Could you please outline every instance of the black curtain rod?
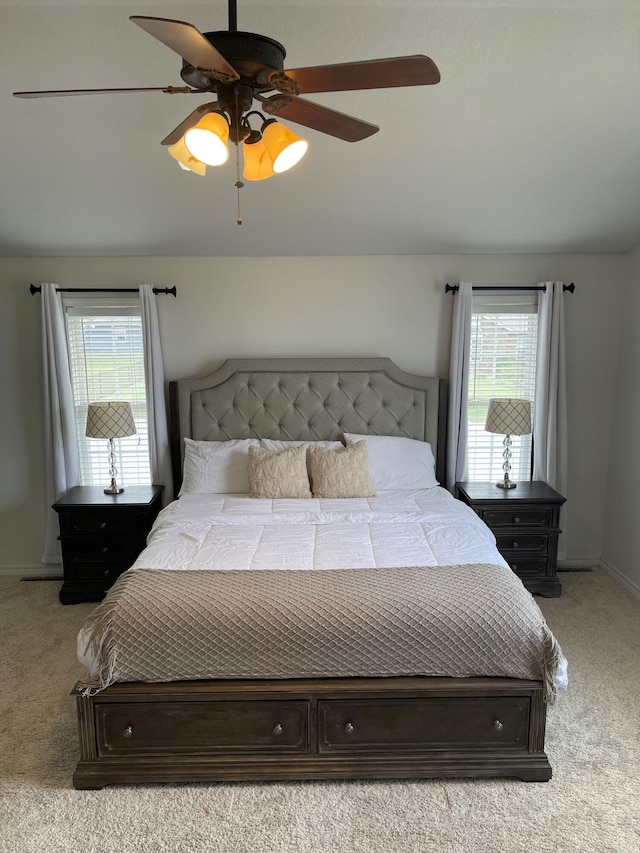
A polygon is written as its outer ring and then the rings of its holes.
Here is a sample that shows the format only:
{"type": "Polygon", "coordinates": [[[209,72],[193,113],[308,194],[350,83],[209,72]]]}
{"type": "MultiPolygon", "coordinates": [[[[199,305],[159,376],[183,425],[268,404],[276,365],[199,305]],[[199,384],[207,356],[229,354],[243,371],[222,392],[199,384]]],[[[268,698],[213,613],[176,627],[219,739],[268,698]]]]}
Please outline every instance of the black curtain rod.
{"type": "MultiPolygon", "coordinates": [[[[537,285],[535,286],[472,286],[472,290],[483,291],[496,291],[500,290],[521,291],[546,291],[546,285],[537,285]]],[[[447,283],[445,286],[445,293],[456,292],[460,289],[458,285],[451,285],[447,283]]],[[[563,285],[563,293],[568,291],[573,294],[575,290],[575,285],[573,282],[567,285],[563,285]]]]}
{"type": "MultiPolygon", "coordinates": [[[[57,288],[57,292],[95,293],[139,293],[139,288],[57,288]]],[[[159,288],[153,287],[153,294],[165,294],[177,297],[176,285],[172,287],[159,288]]],[[[31,295],[41,292],[41,286],[37,286],[32,283],[30,286],[30,291],[31,295]]]]}

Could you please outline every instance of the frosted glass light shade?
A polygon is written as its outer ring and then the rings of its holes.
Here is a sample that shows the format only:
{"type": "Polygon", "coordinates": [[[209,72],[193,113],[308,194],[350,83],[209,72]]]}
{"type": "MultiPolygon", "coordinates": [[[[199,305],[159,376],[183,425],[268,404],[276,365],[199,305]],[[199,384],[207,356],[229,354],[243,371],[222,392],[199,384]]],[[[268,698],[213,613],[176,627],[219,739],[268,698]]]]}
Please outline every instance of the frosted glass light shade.
{"type": "Polygon", "coordinates": [[[185,133],[184,144],[191,155],[203,163],[214,166],[223,164],[228,159],[229,153],[227,145],[229,133],[229,126],[225,117],[219,113],[208,113],[192,128],[185,133]]]}
{"type": "Polygon", "coordinates": [[[255,181],[266,179],[275,175],[272,162],[264,144],[264,142],[261,138],[254,142],[250,143],[245,141],[243,147],[244,166],[243,175],[244,179],[255,181]]]}
{"type": "Polygon", "coordinates": [[[191,154],[184,143],[184,137],[177,142],[167,148],[169,154],[178,162],[182,169],[191,171],[203,177],[206,173],[206,165],[191,154]]]}
{"type": "Polygon", "coordinates": [[[266,150],[272,160],[274,173],[281,173],[291,168],[305,155],[309,144],[277,121],[272,119],[265,123],[263,130],[263,139],[266,150]]]}
{"type": "Polygon", "coordinates": [[[86,428],[86,437],[109,439],[125,437],[136,434],[136,428],[129,402],[114,401],[89,403],[86,428]]]}

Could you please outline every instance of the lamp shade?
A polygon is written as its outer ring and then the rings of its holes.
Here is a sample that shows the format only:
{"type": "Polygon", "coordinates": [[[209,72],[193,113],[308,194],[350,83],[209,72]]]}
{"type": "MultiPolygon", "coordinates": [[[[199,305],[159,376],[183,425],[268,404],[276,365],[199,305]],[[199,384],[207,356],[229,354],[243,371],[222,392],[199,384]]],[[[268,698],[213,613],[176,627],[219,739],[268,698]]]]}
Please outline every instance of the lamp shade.
{"type": "Polygon", "coordinates": [[[505,435],[526,435],[531,433],[531,402],[525,399],[513,398],[495,398],[490,400],[485,427],[485,431],[505,435]]]}
{"type": "Polygon", "coordinates": [[[86,428],[86,437],[109,439],[125,437],[136,433],[136,428],[129,402],[114,401],[89,403],[86,428]]]}
{"type": "Polygon", "coordinates": [[[284,172],[296,164],[304,155],[308,147],[308,143],[274,119],[269,119],[263,126],[263,139],[266,150],[273,164],[274,173],[284,172]]]}
{"type": "Polygon", "coordinates": [[[192,156],[203,163],[214,166],[223,164],[228,159],[229,153],[227,145],[229,133],[229,126],[227,120],[221,113],[212,112],[205,115],[194,127],[187,131],[184,137],[184,144],[192,156]]]}
{"type": "Polygon", "coordinates": [[[254,181],[266,179],[275,175],[272,162],[261,137],[254,142],[245,141],[243,147],[244,163],[243,178],[254,181]]]}
{"type": "Polygon", "coordinates": [[[184,143],[184,137],[177,142],[167,148],[169,154],[180,164],[181,168],[191,171],[203,177],[206,173],[206,165],[191,154],[184,143]]]}

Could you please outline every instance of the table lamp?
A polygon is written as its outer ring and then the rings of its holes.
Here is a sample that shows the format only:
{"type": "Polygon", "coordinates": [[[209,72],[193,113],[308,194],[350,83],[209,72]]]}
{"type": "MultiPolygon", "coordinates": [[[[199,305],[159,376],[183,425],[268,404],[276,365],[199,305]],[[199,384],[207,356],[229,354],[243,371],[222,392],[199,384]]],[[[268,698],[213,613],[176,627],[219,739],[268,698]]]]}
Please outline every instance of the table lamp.
{"type": "Polygon", "coordinates": [[[86,437],[109,439],[109,473],[111,480],[110,486],[104,489],[104,493],[110,495],[120,494],[125,490],[116,483],[117,471],[115,464],[115,456],[114,439],[129,436],[136,433],[136,428],[129,402],[113,401],[90,403],[88,407],[86,430],[86,437]]]}
{"type": "Polygon", "coordinates": [[[503,469],[504,473],[504,479],[496,483],[499,488],[508,489],[514,489],[517,484],[509,479],[511,468],[511,435],[531,435],[531,402],[525,399],[513,398],[494,398],[490,400],[485,426],[485,430],[492,433],[504,435],[503,469]]]}

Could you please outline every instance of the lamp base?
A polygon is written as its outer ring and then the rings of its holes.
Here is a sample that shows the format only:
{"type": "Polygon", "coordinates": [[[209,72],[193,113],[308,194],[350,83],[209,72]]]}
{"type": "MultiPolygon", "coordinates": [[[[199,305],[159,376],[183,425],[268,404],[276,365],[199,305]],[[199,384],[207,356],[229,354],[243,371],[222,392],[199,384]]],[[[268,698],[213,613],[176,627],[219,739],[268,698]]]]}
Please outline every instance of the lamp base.
{"type": "Polygon", "coordinates": [[[124,492],[124,487],[119,487],[114,476],[111,480],[110,486],[103,490],[104,494],[111,495],[116,495],[120,494],[124,492]]]}
{"type": "Polygon", "coordinates": [[[497,482],[495,485],[500,488],[505,489],[513,489],[517,487],[517,483],[513,482],[509,479],[506,474],[504,480],[497,482]]]}

